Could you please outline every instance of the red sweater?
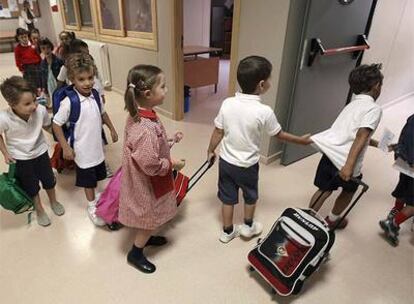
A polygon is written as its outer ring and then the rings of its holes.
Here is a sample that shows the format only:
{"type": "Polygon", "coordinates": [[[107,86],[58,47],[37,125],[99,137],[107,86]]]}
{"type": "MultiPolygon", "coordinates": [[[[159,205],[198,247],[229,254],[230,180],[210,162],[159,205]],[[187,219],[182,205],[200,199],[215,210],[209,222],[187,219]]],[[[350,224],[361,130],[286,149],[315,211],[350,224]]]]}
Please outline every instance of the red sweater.
{"type": "Polygon", "coordinates": [[[15,48],[14,52],[15,54],[15,59],[16,65],[21,72],[24,72],[24,67],[22,66],[29,64],[40,64],[41,60],[41,58],[34,48],[31,47],[33,46],[23,46],[19,43],[15,48]]]}

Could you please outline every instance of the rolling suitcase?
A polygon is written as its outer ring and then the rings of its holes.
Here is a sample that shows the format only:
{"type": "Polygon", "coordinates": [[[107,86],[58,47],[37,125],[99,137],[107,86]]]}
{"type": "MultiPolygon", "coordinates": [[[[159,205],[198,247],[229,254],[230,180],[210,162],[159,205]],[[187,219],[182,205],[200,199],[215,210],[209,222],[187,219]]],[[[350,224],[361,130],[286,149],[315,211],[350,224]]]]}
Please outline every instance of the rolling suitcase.
{"type": "MultiPolygon", "coordinates": [[[[368,190],[368,186],[360,180],[352,179],[363,187],[358,195],[351,204],[344,214],[336,224],[334,228],[330,230],[326,221],[311,209],[287,208],[274,224],[266,237],[256,245],[254,249],[249,252],[248,259],[251,271],[257,271],[272,287],[272,291],[282,296],[286,296],[298,294],[307,278],[312,275],[327,258],[332,247],[335,241],[335,230],[356,204],[362,196],[368,190]]],[[[321,194],[311,207],[315,205],[322,196],[323,192],[321,194]]]]}

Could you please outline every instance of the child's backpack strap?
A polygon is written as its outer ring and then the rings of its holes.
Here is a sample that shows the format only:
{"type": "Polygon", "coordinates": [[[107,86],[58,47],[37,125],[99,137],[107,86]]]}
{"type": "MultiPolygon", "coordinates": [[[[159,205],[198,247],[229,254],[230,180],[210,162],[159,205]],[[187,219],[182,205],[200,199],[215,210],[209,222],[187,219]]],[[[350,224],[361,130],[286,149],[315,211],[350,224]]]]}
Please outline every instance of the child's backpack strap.
{"type": "Polygon", "coordinates": [[[98,106],[99,110],[101,113],[102,115],[102,111],[101,98],[99,92],[95,89],[93,87],[92,92],[92,93],[96,102],[98,106]]]}

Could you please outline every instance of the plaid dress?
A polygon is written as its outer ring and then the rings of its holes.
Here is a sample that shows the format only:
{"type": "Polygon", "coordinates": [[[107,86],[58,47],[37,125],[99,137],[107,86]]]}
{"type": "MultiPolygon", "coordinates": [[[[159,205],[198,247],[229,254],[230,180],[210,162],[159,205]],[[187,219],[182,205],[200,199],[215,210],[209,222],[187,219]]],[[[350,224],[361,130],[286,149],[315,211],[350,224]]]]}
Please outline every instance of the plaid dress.
{"type": "Polygon", "coordinates": [[[125,136],[123,152],[122,167],[123,172],[122,177],[120,195],[119,218],[120,222],[125,225],[131,227],[149,230],[156,229],[173,218],[176,214],[177,210],[171,163],[170,158],[170,151],[165,130],[163,126],[156,116],[155,112],[140,110],[141,122],[134,122],[131,117],[128,117],[125,129],[125,136]]]}

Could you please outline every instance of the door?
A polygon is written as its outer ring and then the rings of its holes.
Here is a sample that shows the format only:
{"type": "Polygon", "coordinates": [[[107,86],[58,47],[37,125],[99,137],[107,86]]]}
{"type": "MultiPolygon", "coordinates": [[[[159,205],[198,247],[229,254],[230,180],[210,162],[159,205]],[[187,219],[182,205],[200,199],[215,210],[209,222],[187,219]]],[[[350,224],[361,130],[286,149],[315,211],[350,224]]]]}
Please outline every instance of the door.
{"type": "MultiPolygon", "coordinates": [[[[287,128],[288,132],[299,135],[310,133],[314,134],[328,129],[346,104],[349,92],[348,77],[350,72],[360,61],[362,54],[368,47],[366,37],[368,33],[376,0],[320,0],[314,1],[310,0],[307,11],[303,32],[303,36],[301,44],[301,58],[297,65],[295,87],[293,91],[287,128]]],[[[311,146],[306,147],[290,144],[285,144],[281,162],[285,166],[316,152],[311,146]]]]}

